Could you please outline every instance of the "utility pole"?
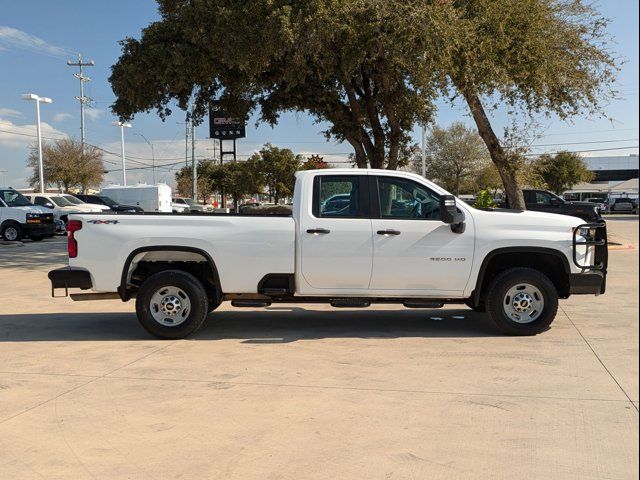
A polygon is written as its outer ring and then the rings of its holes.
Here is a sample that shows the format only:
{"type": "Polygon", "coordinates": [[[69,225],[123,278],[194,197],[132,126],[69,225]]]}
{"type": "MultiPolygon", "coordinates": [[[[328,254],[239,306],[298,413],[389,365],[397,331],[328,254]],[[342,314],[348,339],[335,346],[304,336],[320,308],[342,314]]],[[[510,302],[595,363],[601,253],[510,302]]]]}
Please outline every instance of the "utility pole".
{"type": "Polygon", "coordinates": [[[192,197],[195,202],[197,202],[197,169],[195,151],[195,126],[192,121],[191,129],[192,151],[192,197]]]}
{"type": "Polygon", "coordinates": [[[422,127],[422,140],[421,159],[422,163],[421,167],[422,175],[425,179],[426,177],[426,126],[423,122],[422,127]]]}
{"type": "Polygon", "coordinates": [[[189,137],[190,133],[188,117],[185,122],[175,122],[180,125],[185,125],[185,167],[188,167],[188,159],[189,141],[189,137]]]}
{"type": "Polygon", "coordinates": [[[155,159],[154,146],[143,134],[139,133],[135,133],[134,135],[138,135],[139,136],[150,146],[152,155],[152,171],[153,185],[156,185],[156,174],[155,159]]]}
{"type": "Polygon", "coordinates": [[[78,54],[78,61],[74,62],[70,60],[67,60],[67,66],[74,66],[79,68],[79,73],[73,74],[80,82],[80,96],[75,98],[80,101],[81,133],[81,140],[82,150],[84,153],[85,132],[84,107],[92,102],[92,99],[84,95],[84,84],[92,80],[90,78],[83,75],[83,67],[94,66],[95,64],[93,60],[89,60],[88,62],[83,62],[81,54],[78,54]]]}
{"type": "Polygon", "coordinates": [[[122,164],[123,186],[127,186],[126,175],[126,164],[125,155],[124,132],[124,128],[131,128],[131,123],[124,123],[119,121],[117,122],[112,122],[112,125],[120,127],[121,139],[121,148],[122,164]]]}

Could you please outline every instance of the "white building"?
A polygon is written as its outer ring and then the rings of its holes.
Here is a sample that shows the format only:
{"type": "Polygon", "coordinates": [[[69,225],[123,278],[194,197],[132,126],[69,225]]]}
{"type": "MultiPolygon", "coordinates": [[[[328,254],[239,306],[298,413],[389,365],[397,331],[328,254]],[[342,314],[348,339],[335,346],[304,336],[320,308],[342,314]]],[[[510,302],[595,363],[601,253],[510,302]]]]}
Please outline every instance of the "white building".
{"type": "Polygon", "coordinates": [[[613,156],[591,157],[584,157],[583,160],[589,170],[595,173],[595,178],[592,183],[600,184],[604,183],[612,185],[636,178],[638,178],[639,162],[639,158],[637,154],[633,154],[628,156],[613,156]]]}

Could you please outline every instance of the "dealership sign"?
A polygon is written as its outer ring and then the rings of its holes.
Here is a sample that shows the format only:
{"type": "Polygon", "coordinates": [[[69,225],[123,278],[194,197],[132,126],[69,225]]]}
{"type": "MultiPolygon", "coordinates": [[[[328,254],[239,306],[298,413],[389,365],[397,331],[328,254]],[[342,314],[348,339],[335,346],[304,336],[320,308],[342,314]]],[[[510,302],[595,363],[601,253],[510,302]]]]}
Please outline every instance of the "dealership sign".
{"type": "Polygon", "coordinates": [[[214,138],[224,140],[232,140],[241,138],[245,138],[246,134],[245,128],[245,124],[238,121],[238,119],[230,117],[223,112],[217,105],[213,105],[210,109],[209,122],[210,138],[214,138]]]}

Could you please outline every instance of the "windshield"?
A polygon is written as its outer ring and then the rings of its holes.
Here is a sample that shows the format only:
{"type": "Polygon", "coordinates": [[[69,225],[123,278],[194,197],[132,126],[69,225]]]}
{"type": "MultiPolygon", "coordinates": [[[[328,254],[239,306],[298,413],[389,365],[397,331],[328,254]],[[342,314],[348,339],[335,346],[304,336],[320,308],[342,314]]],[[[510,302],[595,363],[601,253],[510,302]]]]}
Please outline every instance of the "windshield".
{"type": "Polygon", "coordinates": [[[51,196],[53,197],[49,197],[49,200],[53,202],[56,205],[60,207],[70,206],[74,205],[65,198],[66,197],[56,196],[51,196]]]}
{"type": "Polygon", "coordinates": [[[80,205],[86,203],[71,195],[65,195],[64,198],[70,203],[76,205],[80,205]]]}
{"type": "Polygon", "coordinates": [[[13,190],[0,190],[0,196],[4,202],[8,207],[13,207],[30,206],[32,205],[27,198],[18,192],[13,190]]]}
{"type": "Polygon", "coordinates": [[[184,198],[186,199],[182,199],[182,201],[190,206],[192,206],[196,205],[196,201],[195,203],[193,199],[188,199],[184,198]]]}
{"type": "Polygon", "coordinates": [[[103,202],[104,204],[110,207],[117,206],[118,204],[110,198],[105,196],[101,196],[97,198],[100,198],[103,202]]]}

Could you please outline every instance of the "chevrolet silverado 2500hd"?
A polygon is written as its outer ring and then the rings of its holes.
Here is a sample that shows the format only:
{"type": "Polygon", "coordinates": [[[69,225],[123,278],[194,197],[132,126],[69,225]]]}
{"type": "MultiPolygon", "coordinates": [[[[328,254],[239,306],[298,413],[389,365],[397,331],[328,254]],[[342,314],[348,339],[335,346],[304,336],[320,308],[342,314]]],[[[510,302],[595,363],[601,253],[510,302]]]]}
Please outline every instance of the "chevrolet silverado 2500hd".
{"type": "Polygon", "coordinates": [[[558,299],[575,294],[604,294],[607,269],[606,223],[586,223],[578,218],[535,212],[474,209],[420,176],[408,173],[377,170],[335,169],[297,173],[292,216],[124,214],[71,214],[68,224],[69,266],[49,272],[53,295],[58,288],[93,289],[93,293],[72,293],[73,300],[120,297],[124,302],[135,297],[138,320],[148,332],[162,338],[181,338],[193,333],[223,300],[237,307],[260,307],[276,302],[330,303],[333,307],[367,307],[374,303],[397,303],[409,308],[438,308],[447,303],[465,304],[478,311],[486,311],[501,330],[509,334],[530,335],[545,331],[557,315],[558,299]]]}

